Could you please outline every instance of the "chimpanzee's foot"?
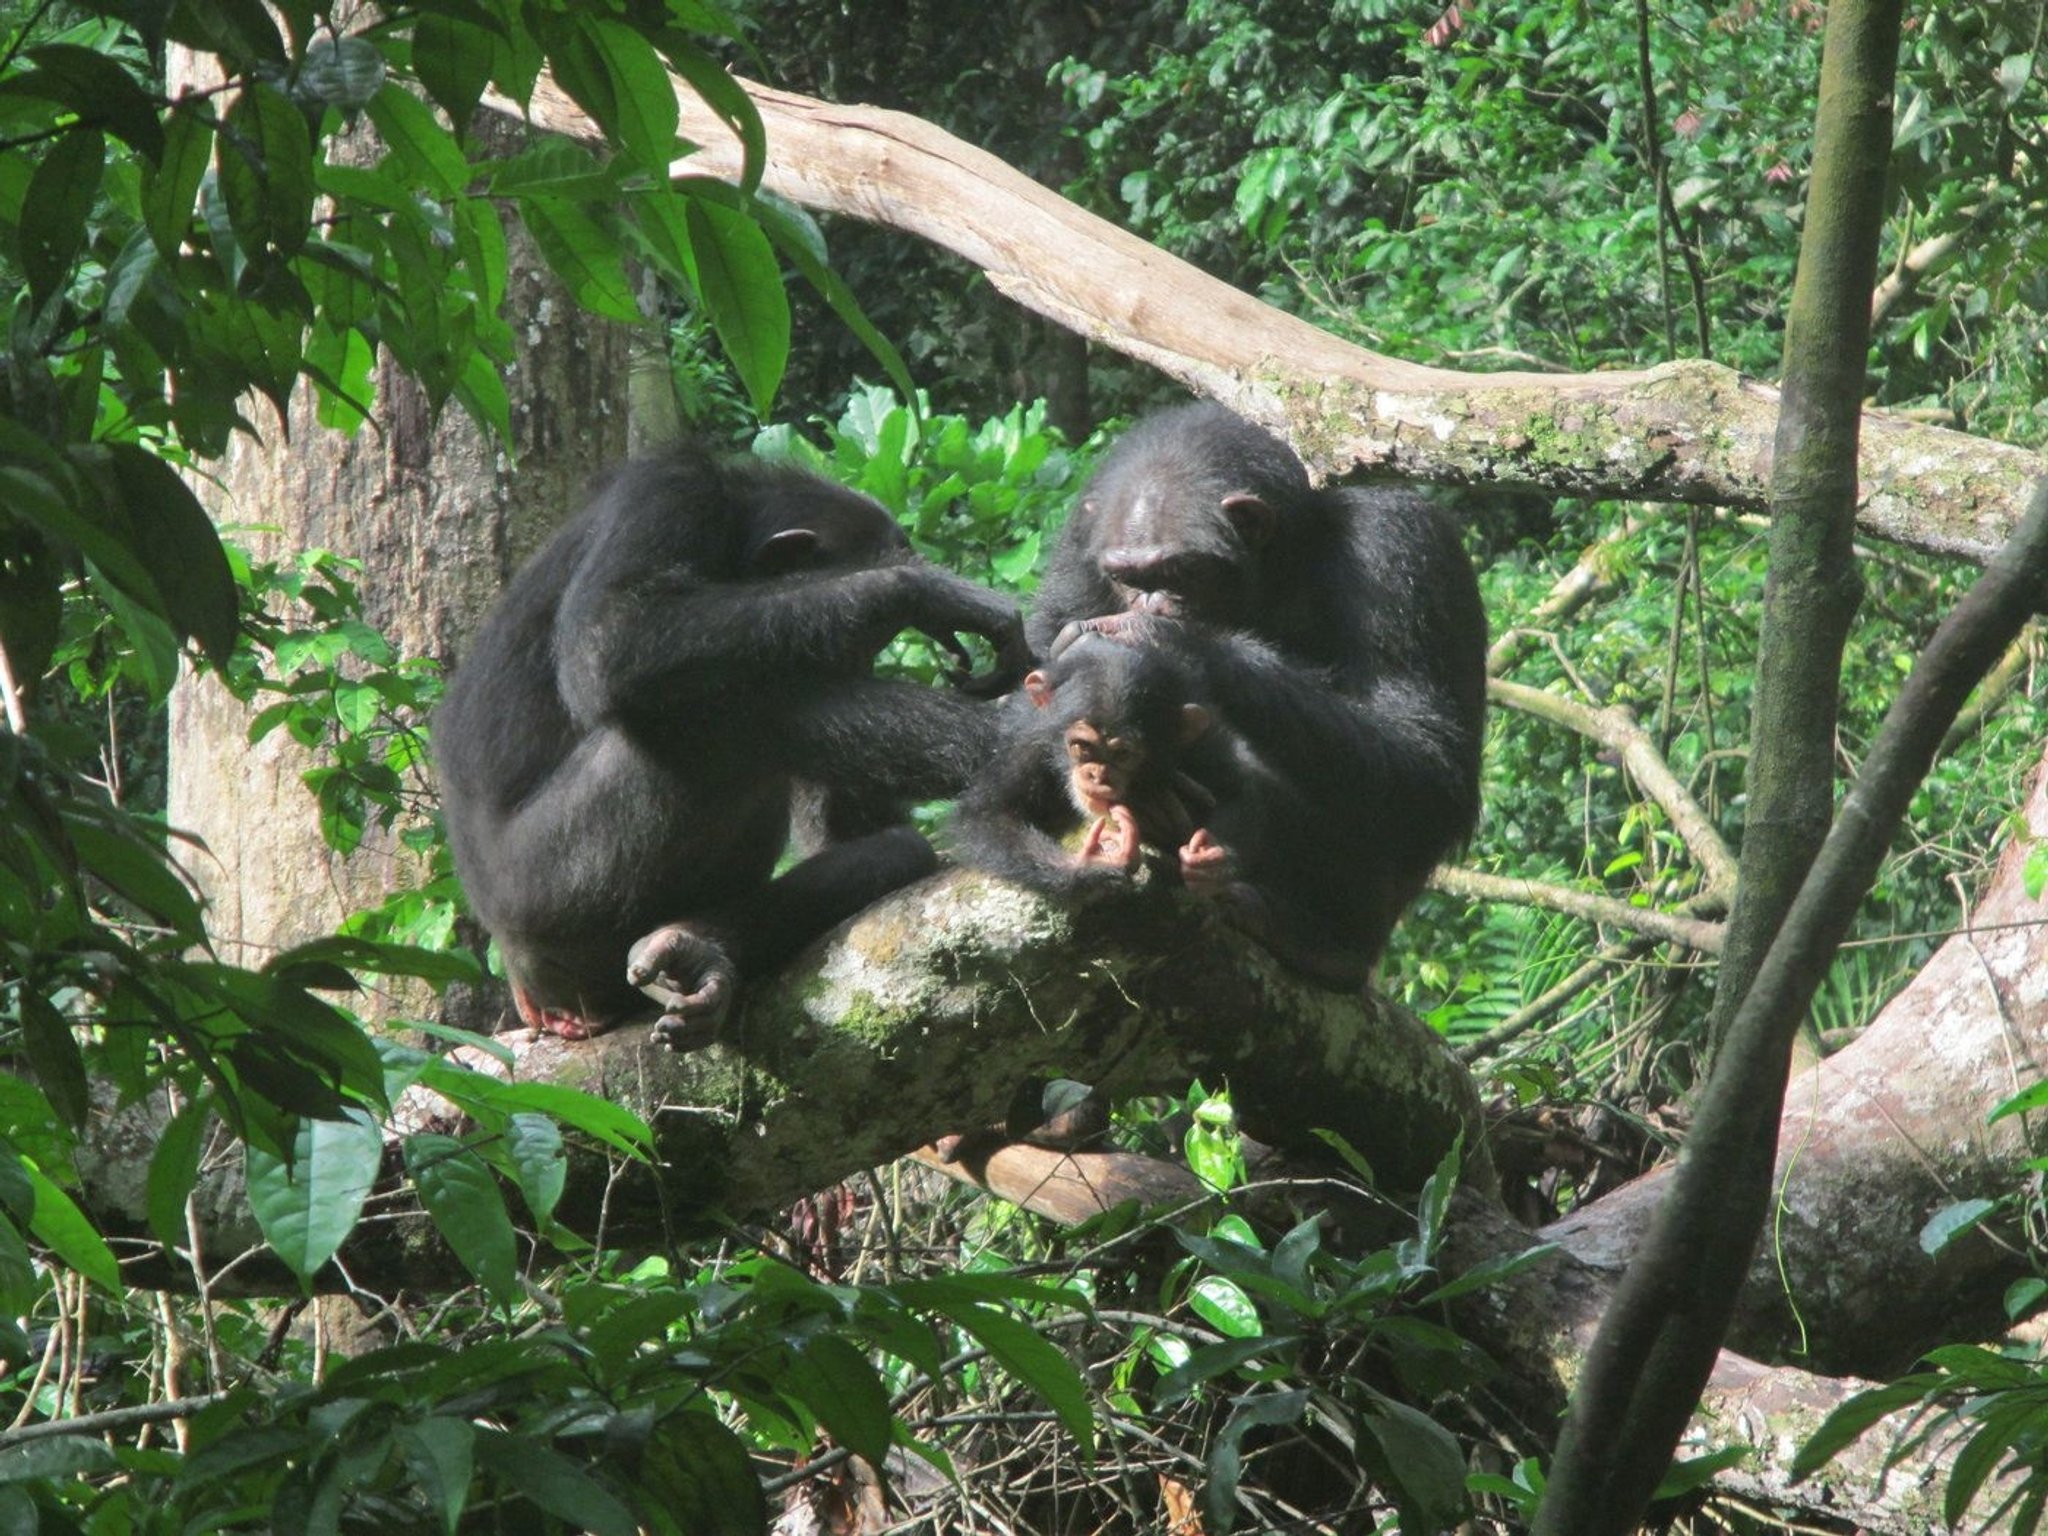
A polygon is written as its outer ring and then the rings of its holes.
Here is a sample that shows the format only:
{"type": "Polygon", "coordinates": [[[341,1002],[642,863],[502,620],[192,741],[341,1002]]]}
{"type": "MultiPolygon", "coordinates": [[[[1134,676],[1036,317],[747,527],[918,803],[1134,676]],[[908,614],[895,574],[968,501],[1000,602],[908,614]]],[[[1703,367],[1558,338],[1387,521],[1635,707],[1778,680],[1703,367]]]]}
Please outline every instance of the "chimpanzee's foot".
{"type": "Polygon", "coordinates": [[[514,1007],[520,1019],[528,1028],[566,1040],[579,1041],[591,1038],[609,1028],[609,1021],[589,1018],[570,1010],[542,1005],[522,988],[515,986],[513,992],[514,1007]]]}
{"type": "Polygon", "coordinates": [[[663,1013],[655,1026],[655,1037],[672,1050],[685,1053],[715,1041],[737,995],[738,973],[732,960],[720,942],[690,925],[678,923],[658,928],[635,943],[629,953],[626,979],[662,1005],[663,1013]]]}
{"type": "Polygon", "coordinates": [[[1206,830],[1198,828],[1178,851],[1179,866],[1183,884],[1190,894],[1202,899],[1213,899],[1228,892],[1236,877],[1236,860],[1229,848],[1215,841],[1206,830]]]}
{"type": "Polygon", "coordinates": [[[1096,866],[1131,874],[1136,870],[1141,858],[1141,834],[1137,820],[1128,807],[1119,804],[1113,806],[1087,829],[1075,860],[1079,865],[1096,866]]]}

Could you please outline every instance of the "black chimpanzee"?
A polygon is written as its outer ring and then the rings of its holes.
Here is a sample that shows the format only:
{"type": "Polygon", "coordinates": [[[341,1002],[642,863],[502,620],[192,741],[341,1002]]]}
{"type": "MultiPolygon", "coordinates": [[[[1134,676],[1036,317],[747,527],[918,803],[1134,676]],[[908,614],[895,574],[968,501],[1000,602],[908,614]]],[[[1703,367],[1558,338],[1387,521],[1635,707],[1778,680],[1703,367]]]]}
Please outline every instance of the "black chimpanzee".
{"type": "MultiPolygon", "coordinates": [[[[1477,818],[1485,691],[1485,621],[1474,575],[1451,520],[1420,496],[1388,487],[1313,489],[1298,457],[1276,437],[1214,404],[1195,404],[1147,420],[1128,432],[1098,469],[1053,553],[1030,621],[1037,653],[1053,654],[1077,632],[1167,646],[1198,674],[1204,702],[1265,772],[1316,813],[1312,837],[1261,855],[1261,867],[1281,870],[1277,894],[1319,911],[1332,938],[1312,969],[1335,979],[1368,975],[1397,919],[1439,861],[1468,835],[1477,818]]],[[[1268,834],[1297,824],[1286,811],[1259,821],[1268,834]]]]}
{"type": "Polygon", "coordinates": [[[1215,712],[1194,664],[1183,621],[1159,618],[1136,640],[1120,641],[1074,627],[1047,666],[1030,674],[1009,708],[994,758],[962,796],[952,830],[962,861],[1049,894],[1067,896],[1127,885],[1150,848],[1164,863],[1163,873],[1197,896],[1228,905],[1244,925],[1292,964],[1337,983],[1361,981],[1365,973],[1346,959],[1350,933],[1369,916],[1375,883],[1358,861],[1324,861],[1317,857],[1325,817],[1215,712]],[[1072,850],[1060,838],[1084,828],[1072,850]]]}
{"type": "Polygon", "coordinates": [[[858,494],[794,468],[679,449],[630,463],[526,565],[496,603],[451,683],[434,725],[444,807],[457,867],[476,913],[499,941],[521,1016],[530,1026],[581,1039],[647,1006],[635,986],[650,986],[665,1004],[660,1036],[680,1050],[713,1038],[743,976],[772,969],[840,920],[934,867],[933,852],[904,817],[905,802],[956,792],[992,747],[993,707],[939,690],[872,676],[874,658],[902,630],[923,631],[960,658],[965,693],[983,695],[1013,684],[1029,660],[1012,603],[917,557],[887,510],[858,494]],[[813,813],[798,830],[802,862],[775,878],[800,789],[811,791],[813,813]],[[997,651],[993,672],[969,678],[960,633],[985,637],[997,651]]]}

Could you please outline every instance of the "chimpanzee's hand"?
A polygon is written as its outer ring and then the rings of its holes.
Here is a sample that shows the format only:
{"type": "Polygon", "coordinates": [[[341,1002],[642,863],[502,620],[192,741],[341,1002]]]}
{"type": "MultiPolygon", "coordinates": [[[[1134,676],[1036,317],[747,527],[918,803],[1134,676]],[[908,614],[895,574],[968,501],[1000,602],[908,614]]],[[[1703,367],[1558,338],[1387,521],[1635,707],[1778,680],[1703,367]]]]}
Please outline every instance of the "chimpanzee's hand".
{"type": "Polygon", "coordinates": [[[935,608],[931,623],[916,626],[951,653],[958,663],[949,680],[964,692],[976,698],[991,698],[1015,689],[1033,663],[1019,611],[1013,600],[947,572],[943,601],[935,608]],[[962,633],[979,635],[989,641],[996,651],[995,662],[986,673],[973,673],[967,651],[956,637],[962,633]]]}
{"type": "Polygon", "coordinates": [[[1141,859],[1141,835],[1137,819],[1128,807],[1118,803],[1087,829],[1076,859],[1077,864],[1107,869],[1128,876],[1135,872],[1141,859]]]}
{"type": "Polygon", "coordinates": [[[722,945],[700,929],[679,922],[655,930],[637,941],[629,952],[627,979],[664,1007],[655,1027],[656,1038],[677,1053],[695,1050],[716,1040],[739,988],[737,969],[722,945]]]}

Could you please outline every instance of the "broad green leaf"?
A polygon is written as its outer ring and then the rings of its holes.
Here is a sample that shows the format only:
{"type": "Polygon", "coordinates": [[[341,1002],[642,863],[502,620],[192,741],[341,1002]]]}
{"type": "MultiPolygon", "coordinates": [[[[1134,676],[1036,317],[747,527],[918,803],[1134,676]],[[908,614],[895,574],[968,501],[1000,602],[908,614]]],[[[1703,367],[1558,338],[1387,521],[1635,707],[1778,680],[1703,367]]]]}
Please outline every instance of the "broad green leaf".
{"type": "Polygon", "coordinates": [[[1830,1414],[1796,1454],[1790,1472],[1795,1481],[1813,1474],[1880,1420],[1897,1409],[1919,1402],[1926,1393],[1929,1378],[1921,1376],[1855,1394],[1830,1414]]]}
{"type": "Polygon", "coordinates": [[[772,247],[753,218],[705,199],[691,198],[687,215],[691,249],[696,263],[699,296],[708,311],[722,345],[746,387],[756,412],[764,418],[770,414],[788,359],[791,325],[787,298],[772,247]]]}
{"type": "Polygon", "coordinates": [[[1262,1334],[1262,1325],[1256,1307],[1239,1284],[1221,1276],[1211,1275],[1198,1281],[1189,1297],[1189,1305],[1194,1312],[1226,1335],[1235,1338],[1253,1337],[1262,1334]]]}
{"type": "Polygon", "coordinates": [[[466,157],[452,135],[434,117],[431,109],[394,81],[387,82],[370,101],[366,111],[378,133],[400,164],[425,184],[434,197],[451,201],[460,196],[472,175],[466,157]]]}
{"type": "Polygon", "coordinates": [[[41,993],[25,990],[20,997],[20,1018],[23,1043],[31,1070],[53,1107],[73,1129],[82,1128],[88,1107],[88,1086],[82,1054],[72,1024],[41,993]]]}
{"type": "Polygon", "coordinates": [[[614,129],[626,154],[646,168],[664,174],[677,149],[678,104],[669,76],[653,46],[640,31],[616,21],[587,15],[579,18],[585,34],[610,77],[615,108],[614,129]]]}
{"type": "Polygon", "coordinates": [[[383,1143],[379,1129],[365,1112],[351,1109],[343,1120],[301,1120],[289,1163],[252,1143],[244,1147],[250,1206],[270,1246],[301,1280],[309,1282],[352,1231],[381,1166],[383,1143]]]}
{"type": "Polygon", "coordinates": [[[1719,1473],[1753,1456],[1755,1452],[1750,1446],[1729,1446],[1700,1456],[1674,1461],[1652,1496],[1653,1502],[1685,1496],[1707,1486],[1719,1473]]]}
{"type": "Polygon", "coordinates": [[[1092,1445],[1093,1421],[1086,1385],[1068,1357],[1027,1324],[995,1308],[978,1305],[950,1305],[941,1308],[945,1315],[986,1348],[997,1363],[1044,1399],[1070,1435],[1085,1448],[1092,1445]]]}
{"type": "Polygon", "coordinates": [[[446,1536],[455,1536],[468,1500],[475,1453],[476,1427],[462,1419],[436,1415],[399,1428],[395,1439],[419,1492],[439,1516],[446,1536]]]}
{"type": "Polygon", "coordinates": [[[743,160],[739,191],[748,197],[757,192],[765,165],[766,133],[755,102],[718,60],[671,31],[662,37],[659,44],[673,69],[708,106],[735,131],[743,147],[743,160]]]}
{"type": "Polygon", "coordinates": [[[223,667],[234,647],[239,622],[239,592],[213,524],[187,483],[160,458],[136,445],[118,442],[105,445],[105,453],[133,529],[137,552],[147,561],[167,610],[165,615],[180,632],[195,637],[215,664],[223,667]]]}
{"type": "Polygon", "coordinates": [[[0,1449],[0,1485],[46,1480],[66,1481],[114,1471],[118,1464],[113,1449],[101,1439],[87,1435],[60,1435],[0,1449]]]}
{"type": "Polygon", "coordinates": [[[458,136],[464,134],[491,73],[494,40],[488,31],[466,20],[437,11],[425,11],[418,16],[413,29],[411,55],[413,70],[436,104],[448,114],[458,136]]]}
{"type": "Polygon", "coordinates": [[[549,196],[523,196],[518,204],[522,217],[547,262],[581,305],[602,317],[637,324],[642,318],[625,272],[620,247],[603,225],[577,203],[549,196]]]}
{"type": "Polygon", "coordinates": [[[136,827],[126,824],[111,810],[104,821],[77,813],[66,813],[63,823],[83,868],[143,911],[196,942],[204,930],[197,899],[168,864],[163,850],[142,838],[136,827]]]}
{"type": "Polygon", "coordinates": [[[88,221],[99,191],[105,160],[104,136],[97,129],[78,127],[65,132],[52,144],[30,179],[22,212],[19,237],[21,266],[34,303],[39,306],[68,286],[73,266],[85,249],[88,221]]]}
{"type": "Polygon", "coordinates": [[[458,1259],[501,1302],[508,1303],[518,1296],[515,1234],[497,1182],[481,1158],[452,1137],[422,1133],[404,1139],[406,1167],[428,1213],[458,1259]]]}
{"type": "Polygon", "coordinates": [[[0,83],[0,94],[30,96],[57,102],[88,124],[105,127],[152,163],[160,158],[165,143],[155,104],[124,66],[109,54],[71,43],[57,43],[29,49],[25,56],[32,67],[0,83]]]}
{"type": "Polygon", "coordinates": [[[653,1430],[642,1456],[639,1481],[679,1530],[691,1536],[758,1536],[769,1524],[764,1495],[743,1441],[708,1412],[679,1412],[668,1415],[653,1430]]]}
{"type": "Polygon", "coordinates": [[[187,1199],[195,1186],[208,1133],[214,1122],[210,1094],[189,1099],[166,1125],[151,1156],[146,1183],[146,1213],[152,1231],[167,1250],[174,1250],[188,1240],[185,1208],[187,1199]]]}
{"type": "Polygon", "coordinates": [[[44,1286],[39,1280],[36,1262],[15,1222],[4,1212],[0,1212],[0,1342],[10,1342],[18,1336],[12,1330],[14,1319],[28,1316],[44,1286]]]}
{"type": "Polygon", "coordinates": [[[1167,1406],[1191,1394],[1201,1383],[1234,1370],[1256,1358],[1281,1359],[1296,1341],[1291,1338],[1262,1336],[1229,1340],[1220,1344],[1203,1346],[1191,1351],[1161,1378],[1154,1395],[1161,1406],[1167,1406]]]}
{"type": "Polygon", "coordinates": [[[1952,1203],[1933,1214],[1921,1228],[1918,1240],[1923,1251],[1930,1255],[1938,1254],[1957,1238],[1977,1226],[1988,1215],[1997,1209],[1997,1202],[1984,1199],[1971,1199],[1952,1203]]]}
{"type": "Polygon", "coordinates": [[[1309,1393],[1305,1388],[1238,1398],[1230,1416],[1212,1444],[1207,1462],[1208,1476],[1200,1496],[1205,1529],[1222,1534],[1233,1529],[1241,1467],[1241,1443],[1244,1435],[1253,1428],[1289,1426],[1299,1423],[1308,1409],[1309,1393]]]}
{"type": "Polygon", "coordinates": [[[1364,1402],[1356,1420],[1360,1458],[1376,1475],[1382,1490],[1392,1495],[1400,1512],[1403,1531],[1448,1531],[1468,1510],[1465,1455],[1456,1438],[1421,1412],[1370,1388],[1363,1388],[1364,1402]],[[1367,1454],[1368,1444],[1377,1448],[1378,1457],[1367,1454]]]}
{"type": "Polygon", "coordinates": [[[242,250],[252,255],[269,245],[287,257],[299,250],[310,234],[314,184],[312,146],[305,118],[286,96],[269,85],[253,81],[246,86],[228,114],[218,139],[217,164],[231,227],[242,250]]]}
{"type": "Polygon", "coordinates": [[[414,977],[438,983],[457,982],[478,983],[483,977],[474,957],[465,951],[441,951],[347,935],[324,936],[279,952],[264,963],[263,971],[285,977],[300,964],[331,963],[375,974],[414,977]]]}
{"type": "Polygon", "coordinates": [[[523,1494],[542,1510],[567,1523],[573,1529],[589,1532],[596,1536],[636,1536],[637,1524],[632,1515],[610,1492],[571,1461],[533,1439],[487,1430],[478,1433],[477,1458],[502,1485],[523,1494]]]}
{"type": "Polygon", "coordinates": [[[516,1175],[516,1180],[526,1205],[537,1222],[545,1225],[550,1221],[566,1185],[567,1162],[562,1135],[555,1121],[542,1114],[526,1112],[512,1114],[504,1131],[504,1148],[516,1175]]]}
{"type": "Polygon", "coordinates": [[[21,1165],[34,1194],[33,1212],[27,1224],[32,1235],[58,1258],[60,1262],[108,1291],[118,1293],[122,1287],[119,1266],[107,1244],[71,1198],[34,1165],[25,1162],[21,1165]]]}
{"type": "Polygon", "coordinates": [[[144,171],[143,206],[150,237],[161,254],[169,260],[176,257],[189,228],[199,187],[213,153],[214,130],[193,102],[176,107],[168,116],[161,163],[144,171]]]}
{"type": "Polygon", "coordinates": [[[874,1466],[882,1466],[892,1438],[892,1421],[887,1394],[874,1367],[864,1355],[834,1334],[816,1334],[793,1347],[778,1387],[796,1399],[833,1435],[834,1439],[874,1466]]]}

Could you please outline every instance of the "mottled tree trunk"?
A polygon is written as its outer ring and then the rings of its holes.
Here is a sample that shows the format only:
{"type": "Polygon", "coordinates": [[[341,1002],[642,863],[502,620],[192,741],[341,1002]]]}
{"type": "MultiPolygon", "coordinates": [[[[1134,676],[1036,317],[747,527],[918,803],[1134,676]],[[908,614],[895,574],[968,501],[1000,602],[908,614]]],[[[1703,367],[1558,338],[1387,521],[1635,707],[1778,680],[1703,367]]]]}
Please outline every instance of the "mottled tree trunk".
{"type": "MultiPolygon", "coordinates": [[[[434,419],[418,386],[380,358],[373,420],[351,438],[318,425],[308,388],[293,395],[288,429],[264,401],[248,404],[264,440],[238,436],[202,495],[229,536],[262,557],[318,547],[361,560],[366,616],[404,656],[429,656],[453,667],[482,611],[512,571],[581,495],[594,473],[624,454],[627,437],[627,333],[582,313],[546,272],[529,243],[512,228],[507,313],[518,334],[518,359],[505,373],[515,441],[510,454],[452,405],[434,419]]],[[[172,825],[205,840],[186,861],[211,906],[210,926],[224,959],[256,966],[277,948],[329,933],[340,918],[408,882],[415,870],[394,836],[375,833],[345,859],[324,846],[315,799],[300,780],[314,758],[279,731],[252,745],[247,738],[252,712],[210,676],[185,679],[172,695],[168,815],[172,825]]],[[[471,1027],[490,1028],[499,1002],[456,994],[446,1013],[471,1027]]],[[[526,129],[494,122],[489,131],[521,138],[526,129]]],[[[433,1007],[423,989],[407,1006],[433,1007]]]]}

